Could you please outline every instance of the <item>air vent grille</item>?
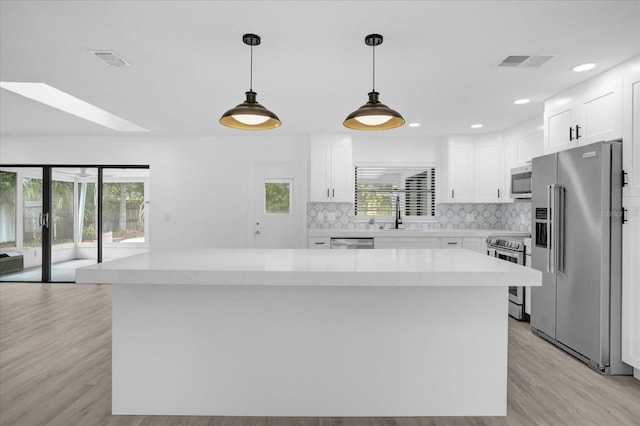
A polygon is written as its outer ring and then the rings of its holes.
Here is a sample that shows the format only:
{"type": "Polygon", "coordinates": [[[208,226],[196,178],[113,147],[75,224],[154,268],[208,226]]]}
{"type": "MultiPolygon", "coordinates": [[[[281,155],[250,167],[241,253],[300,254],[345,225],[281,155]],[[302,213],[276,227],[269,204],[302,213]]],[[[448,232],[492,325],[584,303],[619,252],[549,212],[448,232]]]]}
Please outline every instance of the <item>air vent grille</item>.
{"type": "Polygon", "coordinates": [[[89,53],[94,56],[107,65],[117,67],[130,66],[131,64],[120,56],[114,51],[104,50],[98,51],[90,51],[89,53]]]}
{"type": "Polygon", "coordinates": [[[499,67],[539,67],[554,57],[553,55],[512,55],[506,57],[502,62],[497,65],[499,67]]]}

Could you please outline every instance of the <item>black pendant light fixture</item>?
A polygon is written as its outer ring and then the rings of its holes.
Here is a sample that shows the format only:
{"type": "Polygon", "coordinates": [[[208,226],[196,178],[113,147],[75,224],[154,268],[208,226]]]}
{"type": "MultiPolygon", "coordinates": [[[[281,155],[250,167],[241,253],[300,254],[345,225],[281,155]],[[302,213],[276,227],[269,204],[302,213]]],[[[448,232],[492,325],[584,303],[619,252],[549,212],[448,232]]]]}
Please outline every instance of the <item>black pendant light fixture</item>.
{"type": "Polygon", "coordinates": [[[343,124],[349,128],[357,130],[383,130],[395,128],[403,125],[406,122],[398,112],[379,102],[378,98],[379,94],[375,89],[375,47],[380,45],[383,41],[382,35],[376,34],[371,34],[365,37],[365,45],[373,47],[373,89],[368,94],[370,100],[355,111],[348,115],[343,124]]]}
{"type": "Polygon", "coordinates": [[[250,89],[246,92],[246,100],[242,103],[224,113],[219,122],[223,125],[233,128],[247,130],[266,130],[276,128],[282,125],[276,114],[267,109],[256,101],[257,93],[252,90],[252,82],[253,46],[258,46],[261,42],[260,36],[253,34],[244,34],[242,39],[245,44],[250,46],[251,50],[250,83],[250,89]]]}

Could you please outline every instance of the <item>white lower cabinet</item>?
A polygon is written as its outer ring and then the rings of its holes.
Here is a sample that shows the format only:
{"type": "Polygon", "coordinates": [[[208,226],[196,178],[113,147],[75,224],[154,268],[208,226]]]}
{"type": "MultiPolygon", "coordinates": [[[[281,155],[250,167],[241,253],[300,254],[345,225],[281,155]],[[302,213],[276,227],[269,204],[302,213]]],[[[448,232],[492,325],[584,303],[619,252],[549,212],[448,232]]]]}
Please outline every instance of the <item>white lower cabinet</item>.
{"type": "Polygon", "coordinates": [[[432,237],[374,237],[374,249],[395,248],[422,248],[431,249],[438,248],[438,238],[432,237]]]}
{"type": "Polygon", "coordinates": [[[472,250],[481,253],[486,253],[485,246],[485,239],[480,237],[462,237],[462,248],[472,250]]]}
{"type": "Polygon", "coordinates": [[[623,206],[626,210],[627,221],[623,226],[623,273],[622,296],[622,360],[636,369],[636,371],[640,370],[640,197],[623,197],[623,206]]]}
{"type": "Polygon", "coordinates": [[[308,240],[308,248],[311,249],[330,249],[330,237],[309,237],[308,240]]]}

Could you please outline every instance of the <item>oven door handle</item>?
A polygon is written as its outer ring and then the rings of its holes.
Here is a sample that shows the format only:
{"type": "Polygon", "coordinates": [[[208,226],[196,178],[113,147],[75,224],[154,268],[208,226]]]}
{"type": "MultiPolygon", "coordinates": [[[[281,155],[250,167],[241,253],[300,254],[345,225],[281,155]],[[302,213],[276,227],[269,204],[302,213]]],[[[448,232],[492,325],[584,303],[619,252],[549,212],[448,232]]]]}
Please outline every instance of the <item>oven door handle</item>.
{"type": "Polygon", "coordinates": [[[502,250],[498,249],[493,249],[495,253],[495,254],[499,254],[515,258],[519,258],[519,252],[507,251],[502,250]]]}

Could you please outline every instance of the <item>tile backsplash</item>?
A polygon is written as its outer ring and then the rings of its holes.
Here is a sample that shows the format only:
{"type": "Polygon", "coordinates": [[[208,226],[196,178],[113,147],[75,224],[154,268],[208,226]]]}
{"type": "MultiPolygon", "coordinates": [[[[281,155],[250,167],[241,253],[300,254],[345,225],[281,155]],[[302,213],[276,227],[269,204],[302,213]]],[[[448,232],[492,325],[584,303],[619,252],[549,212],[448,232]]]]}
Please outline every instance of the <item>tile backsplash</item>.
{"type": "MultiPolygon", "coordinates": [[[[531,202],[517,202],[515,203],[446,203],[436,204],[436,221],[430,222],[414,222],[405,220],[405,228],[414,229],[501,229],[525,232],[531,232],[531,202]]],[[[356,221],[352,203],[311,202],[307,204],[307,223],[309,229],[367,229],[370,225],[365,221],[356,221]]],[[[376,227],[393,225],[393,221],[376,220],[376,227]]]]}

